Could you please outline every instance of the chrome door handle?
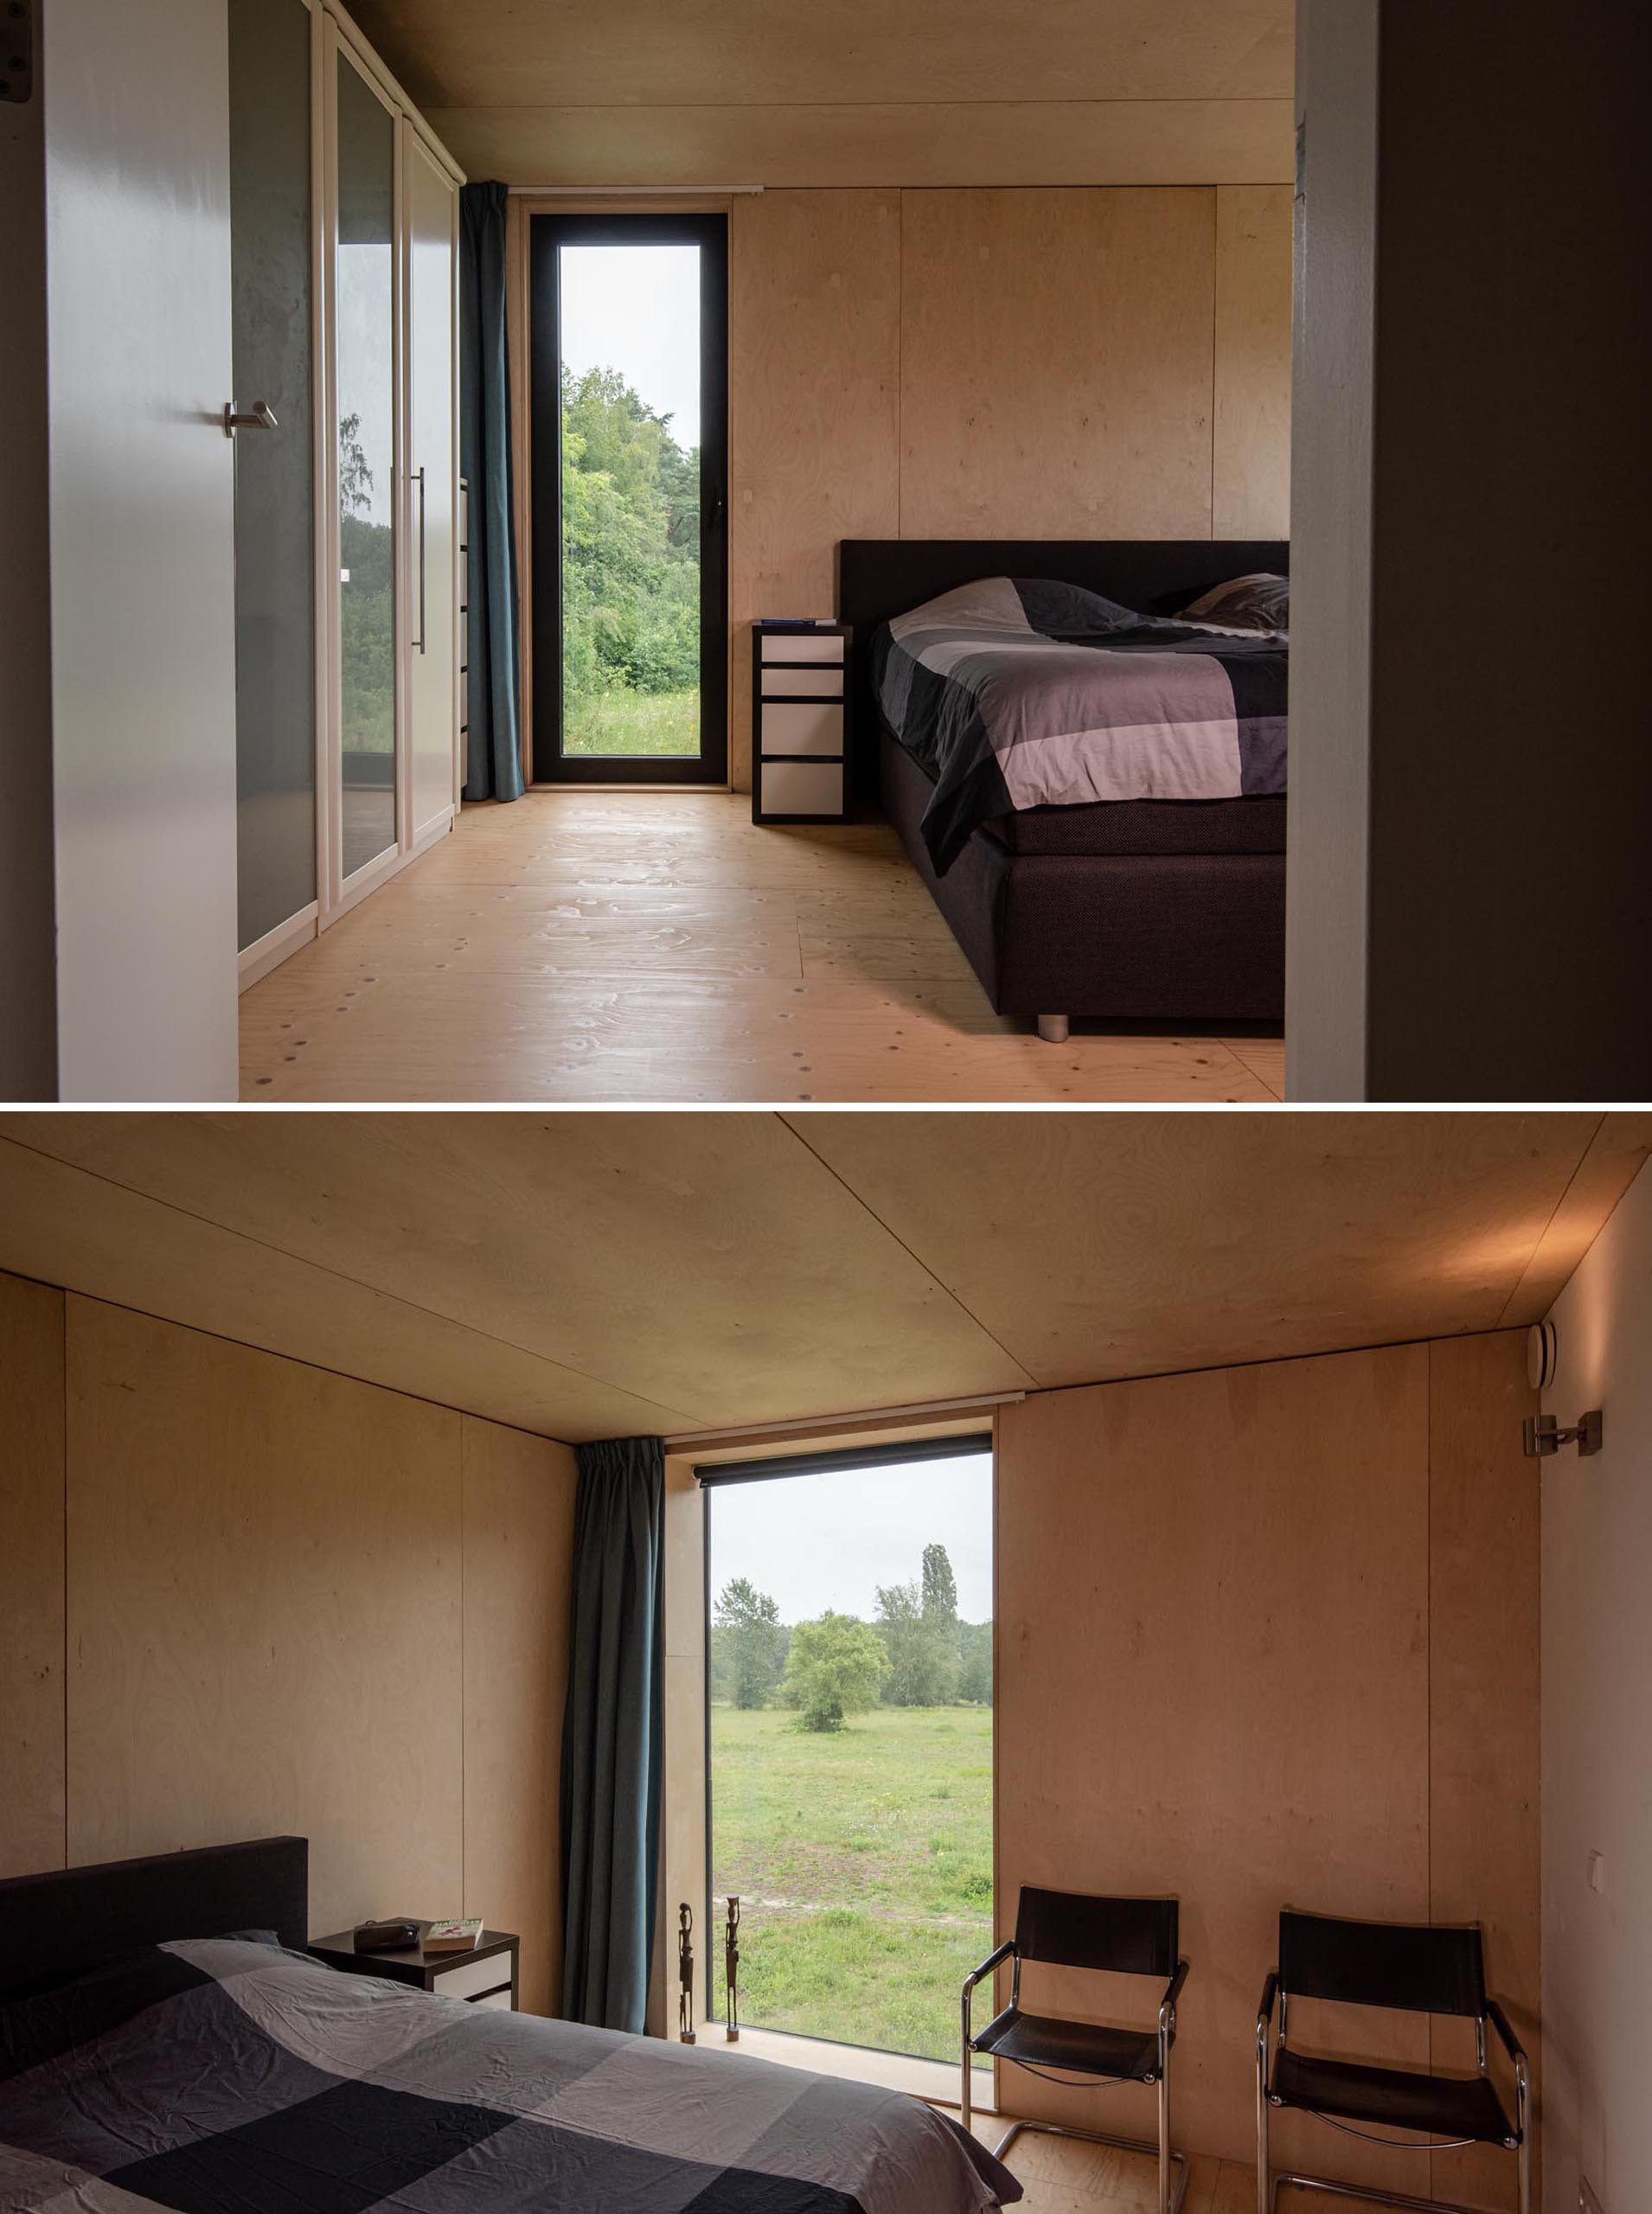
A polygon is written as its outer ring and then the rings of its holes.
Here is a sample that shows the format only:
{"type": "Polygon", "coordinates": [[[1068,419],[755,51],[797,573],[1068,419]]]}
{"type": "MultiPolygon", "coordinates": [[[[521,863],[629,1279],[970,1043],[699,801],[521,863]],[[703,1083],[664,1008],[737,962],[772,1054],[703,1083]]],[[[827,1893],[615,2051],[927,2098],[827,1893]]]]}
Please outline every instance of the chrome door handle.
{"type": "Polygon", "coordinates": [[[426,650],[426,469],[421,466],[414,475],[419,489],[418,582],[418,637],[413,644],[422,656],[426,650]]]}
{"type": "Polygon", "coordinates": [[[266,402],[261,400],[254,402],[250,412],[235,413],[233,401],[226,401],[223,411],[222,423],[225,437],[232,439],[238,429],[262,428],[272,429],[278,427],[277,418],[266,402]]]}

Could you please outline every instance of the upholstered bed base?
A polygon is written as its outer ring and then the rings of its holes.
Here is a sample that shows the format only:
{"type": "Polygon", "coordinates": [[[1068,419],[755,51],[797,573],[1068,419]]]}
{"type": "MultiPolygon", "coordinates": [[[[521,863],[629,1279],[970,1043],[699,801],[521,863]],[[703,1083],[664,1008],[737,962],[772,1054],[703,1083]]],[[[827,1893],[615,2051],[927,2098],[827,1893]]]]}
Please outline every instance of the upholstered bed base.
{"type": "Polygon", "coordinates": [[[978,832],[944,879],[937,877],[918,829],[931,790],[925,772],[885,727],[879,732],[880,788],[884,809],[998,1012],[1028,1016],[1184,1022],[1273,1021],[1283,1019],[1285,859],[1283,852],[1096,854],[1015,853],[989,834],[978,832]]]}

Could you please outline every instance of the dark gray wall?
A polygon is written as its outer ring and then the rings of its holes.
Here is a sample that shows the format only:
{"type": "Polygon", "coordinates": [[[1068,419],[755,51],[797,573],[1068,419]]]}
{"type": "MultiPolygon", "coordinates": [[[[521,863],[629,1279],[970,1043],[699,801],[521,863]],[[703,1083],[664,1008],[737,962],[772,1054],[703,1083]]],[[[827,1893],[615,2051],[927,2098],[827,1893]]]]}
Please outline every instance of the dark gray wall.
{"type": "Polygon", "coordinates": [[[44,148],[39,74],[41,41],[36,0],[35,95],[27,102],[0,102],[0,218],[4,237],[5,340],[0,346],[0,423],[6,425],[5,492],[0,502],[0,605],[6,612],[0,669],[0,1100],[49,1100],[56,1097],[56,1058],[52,736],[48,569],[44,148]]]}
{"type": "MultiPolygon", "coordinates": [[[[1643,105],[1652,49],[1645,7],[1610,0],[1560,13],[1536,0],[1382,0],[1378,27],[1374,398],[1369,500],[1369,684],[1346,656],[1346,721],[1369,715],[1364,970],[1365,1095],[1373,1099],[1642,1098],[1651,1096],[1652,752],[1645,547],[1648,245],[1643,105]]],[[[1359,883],[1309,867],[1297,885],[1298,934],[1345,940],[1356,929],[1359,883]]],[[[1309,1097],[1316,1033],[1346,1024],[1346,1009],[1306,989],[1299,997],[1293,1096],[1309,1097]]],[[[1314,80],[1316,42],[1346,36],[1351,6],[1303,0],[1304,79],[1314,80]]],[[[1317,151],[1340,119],[1326,106],[1306,115],[1309,208],[1317,151]]],[[[1312,376],[1297,402],[1314,412],[1346,400],[1312,376]]],[[[1298,576],[1317,554],[1311,531],[1292,550],[1298,576]]],[[[1353,469],[1342,490],[1356,516],[1362,490],[1353,469]]]]}

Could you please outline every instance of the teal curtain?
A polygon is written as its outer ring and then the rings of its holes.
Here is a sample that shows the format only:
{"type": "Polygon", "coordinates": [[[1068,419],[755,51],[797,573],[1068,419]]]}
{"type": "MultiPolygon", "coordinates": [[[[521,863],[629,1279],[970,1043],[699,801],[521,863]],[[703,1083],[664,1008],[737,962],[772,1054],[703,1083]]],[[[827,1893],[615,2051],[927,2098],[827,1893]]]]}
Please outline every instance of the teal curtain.
{"type": "Polygon", "coordinates": [[[464,799],[512,801],[522,795],[517,582],[512,500],[509,369],[506,334],[505,249],[507,190],[503,183],[486,182],[462,188],[459,258],[461,470],[468,485],[466,662],[467,752],[464,799]]]}
{"type": "Polygon", "coordinates": [[[579,1446],[571,1660],[562,1750],[561,1831],[564,1894],[564,2016],[582,2024],[639,2032],[644,2029],[656,1919],[661,1815],[664,1454],[658,1437],[636,1437],[579,1446]]]}

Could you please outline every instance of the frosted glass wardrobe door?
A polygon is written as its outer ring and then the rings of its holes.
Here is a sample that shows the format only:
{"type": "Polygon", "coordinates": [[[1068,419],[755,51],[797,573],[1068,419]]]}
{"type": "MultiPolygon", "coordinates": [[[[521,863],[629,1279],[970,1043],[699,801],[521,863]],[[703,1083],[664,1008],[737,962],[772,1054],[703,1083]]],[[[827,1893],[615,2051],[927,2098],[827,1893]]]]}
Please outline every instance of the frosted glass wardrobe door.
{"type": "Polygon", "coordinates": [[[415,841],[451,813],[456,799],[457,684],[456,467],[454,365],[457,189],[408,124],[403,123],[403,161],[408,267],[407,354],[409,641],[407,660],[412,835],[415,841]]]}
{"type": "Polygon", "coordinates": [[[338,874],[343,886],[397,843],[396,363],[396,120],[343,46],[336,53],[336,183],[334,303],[338,560],[339,725],[333,840],[338,874]]]}
{"type": "Polygon", "coordinates": [[[234,432],[235,622],[239,946],[244,951],[316,901],[316,629],[315,372],[311,157],[311,12],[305,0],[228,0],[231,259],[234,400],[244,417],[263,402],[271,420],[250,419],[234,432]]]}

